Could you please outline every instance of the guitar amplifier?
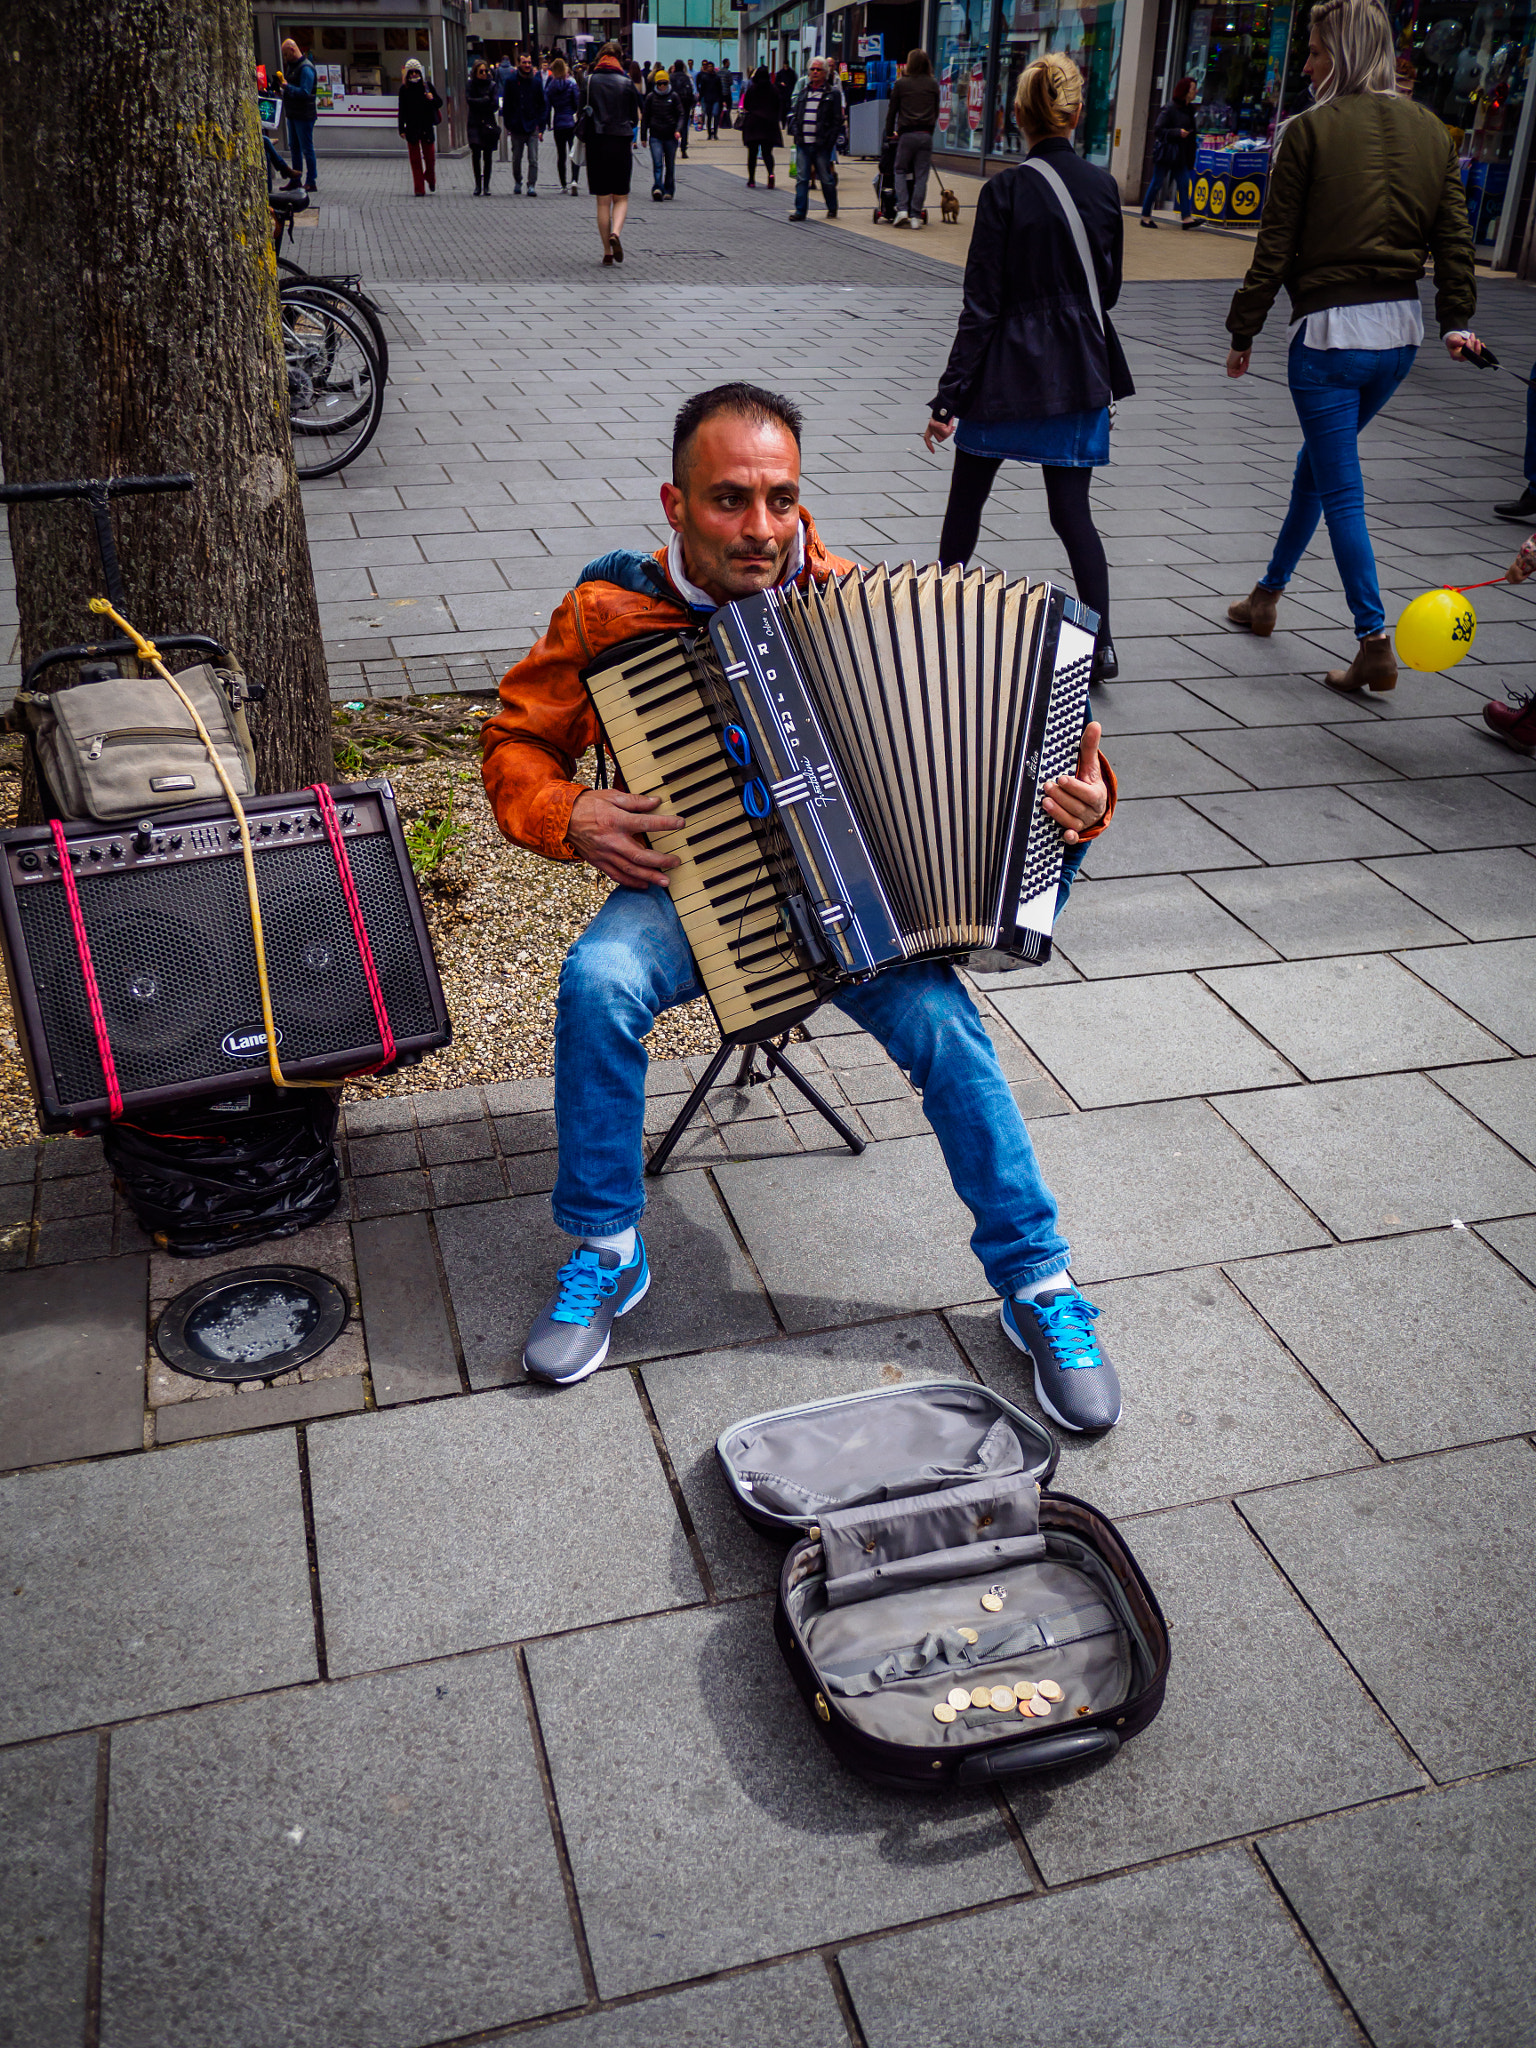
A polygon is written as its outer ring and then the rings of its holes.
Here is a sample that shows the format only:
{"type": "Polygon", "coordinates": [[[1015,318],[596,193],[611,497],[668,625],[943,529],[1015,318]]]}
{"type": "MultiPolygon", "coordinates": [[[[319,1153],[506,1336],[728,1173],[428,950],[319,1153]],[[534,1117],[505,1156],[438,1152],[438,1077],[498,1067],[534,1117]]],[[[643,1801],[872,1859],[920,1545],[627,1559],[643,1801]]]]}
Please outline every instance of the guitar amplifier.
{"type": "MultiPolygon", "coordinates": [[[[63,828],[126,1114],[133,1115],[163,1104],[229,1095],[267,1077],[266,1042],[238,830],[232,810],[223,804],[189,808],[125,829],[74,821],[63,828]]],[[[380,1034],[335,859],[315,799],[308,791],[251,798],[247,804],[281,1066],[293,1079],[338,1079],[381,1058],[380,1034]]],[[[0,930],[17,1027],[44,1131],[106,1122],[109,1105],[57,849],[47,825],[0,830],[0,930]]],[[[451,1026],[390,784],[371,781],[334,787],[332,794],[397,1050],[406,1062],[450,1042],[451,1026]]]]}

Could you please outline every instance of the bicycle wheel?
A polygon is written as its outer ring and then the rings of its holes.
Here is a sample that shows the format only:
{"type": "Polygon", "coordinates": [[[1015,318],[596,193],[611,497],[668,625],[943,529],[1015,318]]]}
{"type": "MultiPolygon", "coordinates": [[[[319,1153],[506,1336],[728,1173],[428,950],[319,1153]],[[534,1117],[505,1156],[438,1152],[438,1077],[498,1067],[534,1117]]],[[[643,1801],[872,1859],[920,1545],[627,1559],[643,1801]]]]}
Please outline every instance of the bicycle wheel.
{"type": "Polygon", "coordinates": [[[336,305],[321,306],[305,301],[281,306],[296,471],[303,480],[329,475],[357,458],[376,432],[383,408],[384,384],[367,328],[356,313],[336,305]]]}
{"type": "Polygon", "coordinates": [[[302,298],[321,306],[340,303],[342,309],[361,317],[368,328],[379,364],[381,380],[387,382],[389,373],[388,343],[378,309],[357,286],[339,278],[311,277],[295,268],[292,275],[280,282],[280,298],[284,303],[302,298]]]}

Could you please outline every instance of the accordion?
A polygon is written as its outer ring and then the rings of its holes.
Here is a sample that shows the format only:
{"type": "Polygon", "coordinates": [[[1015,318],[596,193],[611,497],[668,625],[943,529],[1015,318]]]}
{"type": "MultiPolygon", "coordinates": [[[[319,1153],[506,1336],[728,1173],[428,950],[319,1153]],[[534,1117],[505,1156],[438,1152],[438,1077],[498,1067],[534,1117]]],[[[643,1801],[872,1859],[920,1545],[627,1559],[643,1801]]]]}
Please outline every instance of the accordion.
{"type": "Polygon", "coordinates": [[[1063,829],[1039,808],[1042,787],[1076,765],[1087,709],[1097,616],[1048,582],[1012,581],[995,572],[906,568],[856,570],[802,591],[791,586],[725,605],[704,629],[626,642],[582,672],[607,745],[628,791],[656,796],[686,827],[649,838],[653,848],[680,856],[669,887],[726,1042],[777,1036],[839,989],[898,963],[998,948],[1029,963],[1047,960],[1064,849],[1063,829]]]}

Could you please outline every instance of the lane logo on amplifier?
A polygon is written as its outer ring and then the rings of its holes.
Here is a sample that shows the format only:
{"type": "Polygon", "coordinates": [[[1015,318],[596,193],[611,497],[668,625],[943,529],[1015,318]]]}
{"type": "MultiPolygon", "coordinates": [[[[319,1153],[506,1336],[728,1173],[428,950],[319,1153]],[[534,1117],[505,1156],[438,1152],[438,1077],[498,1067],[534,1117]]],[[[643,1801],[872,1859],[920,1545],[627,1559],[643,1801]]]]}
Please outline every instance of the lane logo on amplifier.
{"type": "MultiPolygon", "coordinates": [[[[226,1034],[221,1043],[221,1049],[226,1057],[234,1059],[265,1059],[268,1041],[266,1030],[260,1027],[247,1027],[226,1034]]],[[[280,1025],[276,1031],[276,1044],[281,1047],[284,1036],[280,1025]]]]}

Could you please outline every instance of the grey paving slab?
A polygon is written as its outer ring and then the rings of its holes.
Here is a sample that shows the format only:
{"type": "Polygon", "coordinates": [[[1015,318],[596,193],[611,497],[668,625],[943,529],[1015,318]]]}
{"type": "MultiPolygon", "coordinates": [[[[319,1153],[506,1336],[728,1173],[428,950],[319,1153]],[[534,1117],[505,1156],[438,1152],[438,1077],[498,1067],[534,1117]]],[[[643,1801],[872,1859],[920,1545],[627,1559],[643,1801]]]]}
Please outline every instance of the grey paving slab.
{"type": "MultiPolygon", "coordinates": [[[[1461,774],[1494,774],[1508,766],[1509,756],[1505,746],[1490,730],[1455,717],[1379,719],[1367,729],[1350,726],[1352,744],[1406,777],[1440,777],[1461,774]]],[[[1347,781],[1358,779],[1343,773],[1334,780],[1347,781]]]]}
{"type": "Polygon", "coordinates": [[[718,1596],[775,1589],[783,1559],[783,1547],[758,1533],[739,1514],[719,1472],[714,1445],[723,1429],[750,1416],[827,1397],[919,1378],[968,1377],[963,1361],[937,1318],[923,1315],[864,1325],[851,1329],[738,1347],[698,1357],[647,1362],[641,1373],[718,1596]]]}
{"type": "Polygon", "coordinates": [[[1521,1054],[1536,1053],[1536,938],[1490,942],[1464,948],[1403,952],[1403,963],[1521,1054]]]}
{"type": "Polygon", "coordinates": [[[714,1175],[784,1326],[793,1333],[939,1306],[974,1296],[984,1283],[969,1244],[973,1220],[954,1192],[936,1137],[884,1141],[855,1159],[844,1151],[721,1166],[714,1175]]]}
{"type": "MultiPolygon", "coordinates": [[[[1221,729],[1233,722],[1173,681],[1100,684],[1092,694],[1093,713],[1100,723],[1106,740],[1142,733],[1181,733],[1221,729]]],[[[1113,763],[1114,747],[1105,748],[1113,763]]]]}
{"type": "Polygon", "coordinates": [[[1536,808],[1481,777],[1462,775],[1442,778],[1354,785],[1348,793],[1433,850],[1446,850],[1519,845],[1536,840],[1536,808]]]}
{"type": "Polygon", "coordinates": [[[1536,1286],[1536,1216],[1482,1224],[1478,1233],[1531,1282],[1536,1286]]]}
{"type": "Polygon", "coordinates": [[[246,2048],[406,2048],[579,2005],[584,1989],[514,1658],[503,1654],[298,1692],[136,1726],[114,1737],[103,1956],[102,2037],[116,2048],[161,2048],[166,2041],[246,2048]]]}
{"type": "Polygon", "coordinates": [[[824,1962],[814,1955],[784,1964],[747,1971],[682,1991],[631,2001],[606,2011],[555,2024],[545,2032],[552,2048],[721,2048],[721,2044],[773,2043],[773,2048],[847,2048],[848,2036],[824,1962]]]}
{"type": "Polygon", "coordinates": [[[271,1434],[191,1446],[157,1454],[15,1475],[0,1482],[0,1540],[13,1593],[0,1606],[0,1741],[16,1740],[314,1679],[317,1670],[297,1457],[289,1435],[271,1434]],[[145,1541],[145,1530],[178,1531],[178,1541],[145,1541]]]}
{"type": "Polygon", "coordinates": [[[1536,1385],[1525,1371],[1511,1371],[1511,1362],[1536,1356],[1536,1296],[1466,1229],[1448,1230],[1247,1262],[1230,1268],[1231,1279],[1383,1458],[1396,1458],[1536,1429],[1536,1385]]]}
{"type": "MultiPolygon", "coordinates": [[[[1273,727],[1200,734],[1198,743],[1202,750],[1257,788],[1283,788],[1359,781],[1371,773],[1370,760],[1344,739],[1318,726],[1287,724],[1273,727]]],[[[1389,780],[1396,771],[1382,763],[1374,771],[1389,780]]]]}
{"type": "Polygon", "coordinates": [[[85,2030],[99,1747],[97,1737],[77,1736],[0,1754],[0,2017],[0,2038],[21,2048],[78,2048],[85,2030]]]}
{"type": "Polygon", "coordinates": [[[1261,1854],[1377,2048],[1489,2048],[1530,2048],[1536,2037],[1531,1988],[1536,1975],[1536,1773],[1525,1769],[1498,1779],[1458,1785],[1364,1811],[1333,1816],[1261,1841],[1261,1854]]]}
{"type": "Polygon", "coordinates": [[[933,1802],[875,1791],[836,1764],[790,1679],[771,1635],[771,1602],[752,1600],[678,1616],[652,1618],[531,1646],[528,1665],[599,1992],[611,1997],[871,1931],[890,1924],[1027,1892],[1031,1881],[986,1794],[933,1802]]]}
{"type": "Polygon", "coordinates": [[[1536,1642],[1528,1626],[1530,1554],[1536,1531],[1536,1450],[1524,1439],[1427,1457],[1245,1497],[1240,1508],[1319,1621],[1431,1773],[1442,1781],[1528,1760],[1536,1750],[1530,1703],[1536,1679],[1536,1642]],[[1467,1711],[1447,1711],[1447,1702],[1467,1701],[1467,1711]]]}
{"type": "Polygon", "coordinates": [[[1244,848],[1191,810],[1183,798],[1147,798],[1118,803],[1113,821],[1103,837],[1095,841],[1088,857],[1094,878],[1182,872],[1210,868],[1227,868],[1243,864],[1244,848]]]}
{"type": "Polygon", "coordinates": [[[998,1008],[1081,1107],[1092,1108],[1294,1082],[1297,1074],[1191,975],[1159,974],[1041,989],[1002,992],[994,999],[998,1008]]]}
{"type": "Polygon", "coordinates": [[[1056,927],[1055,944],[1090,978],[1157,972],[1274,958],[1271,948],[1218,906],[1184,875],[1159,875],[1100,881],[1076,887],[1056,927]]]}
{"type": "Polygon", "coordinates": [[[1353,797],[1335,788],[1307,788],[1298,790],[1266,790],[1245,794],[1189,798],[1188,802],[1235,841],[1269,864],[1356,859],[1373,854],[1420,851],[1420,843],[1353,797]]]}
{"type": "MultiPolygon", "coordinates": [[[[1120,1378],[1126,1407],[1121,1425],[1101,1438],[1063,1437],[1058,1484],[1117,1516],[1193,1502],[1370,1462],[1370,1452],[1333,1410],[1216,1268],[1094,1285],[1091,1296],[1102,1313],[1096,1331],[1120,1378]]],[[[984,1381],[1028,1411],[1038,1414],[1029,1362],[1001,1332],[995,1302],[948,1310],[945,1319],[984,1381]]]]}
{"type": "MultiPolygon", "coordinates": [[[[1410,945],[1453,943],[1458,933],[1384,884],[1366,867],[1349,860],[1290,865],[1278,870],[1256,868],[1200,875],[1198,884],[1285,958],[1305,958],[1410,945]]],[[[1190,964],[1221,965],[1215,961],[1190,964]]]]}
{"type": "Polygon", "coordinates": [[[1344,2048],[1357,2038],[1305,1953],[1279,1901],[1241,1850],[1229,1849],[1007,1909],[898,1935],[844,1951],[839,1959],[869,2048],[968,2048],[977,2040],[1042,2040],[1104,2048],[1144,2048],[1149,2041],[1177,2042],[1180,2048],[1344,2048]],[[1077,1967],[1078,1960],[1103,1960],[1103,1967],[1077,1967]]]}
{"type": "Polygon", "coordinates": [[[139,1449],[142,1445],[145,1392],[147,1261],[135,1257],[47,1267],[11,1275],[0,1295],[0,1464],[12,1468],[139,1449]]]}
{"type": "Polygon", "coordinates": [[[656,1450],[628,1373],[599,1374],[576,1388],[555,1391],[525,1387],[314,1427],[308,1436],[315,1530],[329,1664],[333,1676],[390,1666],[700,1600],[703,1594],[656,1450]],[[615,1541],[614,1503],[622,1503],[622,1541],[615,1541]]]}
{"type": "Polygon", "coordinates": [[[1073,1247],[1073,1276],[1081,1283],[1200,1265],[1325,1242],[1323,1231],[1211,1108],[1197,1101],[1127,1106],[1042,1121],[1032,1133],[1045,1178],[1059,1205],[1064,1233],[1073,1247]]]}
{"type": "Polygon", "coordinates": [[[1244,780],[1175,733],[1154,733],[1139,736],[1125,735],[1115,738],[1112,762],[1123,797],[1158,797],[1244,788],[1244,780]]]}
{"type": "Polygon", "coordinates": [[[1347,1665],[1226,1502],[1135,1518],[1123,1530],[1167,1613],[1174,1649],[1165,1705],[1158,1719],[1108,1763],[1038,1789],[1027,1779],[1004,1788],[1047,1882],[1053,1884],[1196,1847],[1419,1785],[1423,1780],[1347,1665]],[[1318,1743],[1312,1713],[1298,1717],[1293,1706],[1299,1686],[1331,1732],[1328,1743],[1318,1743]]]}
{"type": "MultiPolygon", "coordinates": [[[[376,1400],[381,1406],[460,1391],[460,1379],[449,1322],[426,1216],[412,1214],[357,1223],[353,1231],[370,1372],[376,1400]]],[[[447,1132],[471,1127],[447,1126],[447,1132]]]]}
{"type": "Polygon", "coordinates": [[[1419,1074],[1401,1074],[1322,1083],[1307,1089],[1224,1096],[1221,1113],[1339,1238],[1357,1239],[1398,1231],[1440,1227],[1452,1221],[1523,1213],[1536,1207],[1536,1173],[1519,1157],[1448,1100],[1419,1074]]]}
{"type": "Polygon", "coordinates": [[[1521,848],[1496,848],[1473,851],[1409,856],[1369,863],[1380,876],[1470,939],[1485,941],[1536,935],[1536,860],[1521,848]]]}
{"type": "Polygon", "coordinates": [[[1390,958],[1372,954],[1209,971],[1201,978],[1312,1081],[1422,1067],[1435,1062],[1497,1058],[1503,1050],[1497,1041],[1390,958]]]}
{"type": "MultiPolygon", "coordinates": [[[[1328,691],[1319,682],[1303,676],[1276,672],[1259,676],[1191,679],[1190,691],[1237,724],[1249,727],[1274,727],[1297,724],[1311,726],[1326,718],[1331,725],[1369,719],[1370,711],[1328,691]]],[[[1320,657],[1314,666],[1321,668],[1324,664],[1320,657]]]]}
{"type": "Polygon", "coordinates": [[[1438,1071],[1432,1078],[1525,1157],[1536,1165],[1536,1059],[1438,1071]]]}
{"type": "MultiPolygon", "coordinates": [[[[773,1315],[703,1174],[677,1171],[648,1186],[648,1207],[642,1227],[654,1276],[645,1301],[613,1325],[610,1361],[617,1363],[776,1333],[773,1315]]],[[[571,1255],[572,1241],[552,1225],[547,1195],[534,1194],[442,1212],[437,1219],[437,1233],[471,1385],[485,1387],[522,1379],[521,1350],[528,1327],[550,1297],[559,1266],[571,1255]]]]}

